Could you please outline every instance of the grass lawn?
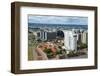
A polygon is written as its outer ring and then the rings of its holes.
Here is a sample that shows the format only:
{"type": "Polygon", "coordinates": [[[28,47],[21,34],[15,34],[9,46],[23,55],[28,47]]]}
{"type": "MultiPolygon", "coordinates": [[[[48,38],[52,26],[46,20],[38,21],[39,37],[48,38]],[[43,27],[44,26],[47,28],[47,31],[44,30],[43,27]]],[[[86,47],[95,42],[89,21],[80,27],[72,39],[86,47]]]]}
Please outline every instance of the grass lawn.
{"type": "Polygon", "coordinates": [[[28,47],[28,60],[34,60],[33,55],[33,50],[32,52],[33,48],[32,47],[28,47]]]}

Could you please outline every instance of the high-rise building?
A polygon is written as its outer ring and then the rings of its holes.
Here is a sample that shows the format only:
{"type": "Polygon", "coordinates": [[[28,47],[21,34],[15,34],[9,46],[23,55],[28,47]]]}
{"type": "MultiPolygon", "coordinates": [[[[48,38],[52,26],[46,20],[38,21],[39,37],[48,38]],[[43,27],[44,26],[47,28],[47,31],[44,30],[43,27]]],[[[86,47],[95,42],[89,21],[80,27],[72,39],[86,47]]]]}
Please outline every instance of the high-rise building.
{"type": "Polygon", "coordinates": [[[88,35],[87,31],[84,31],[82,34],[82,38],[81,39],[82,43],[87,44],[88,40],[88,35]]]}
{"type": "Polygon", "coordinates": [[[44,31],[40,31],[37,33],[38,39],[43,40],[47,40],[47,38],[46,34],[48,34],[44,31]]]}
{"type": "Polygon", "coordinates": [[[63,31],[64,33],[64,43],[66,50],[73,50],[71,51],[75,50],[76,52],[77,48],[77,34],[75,34],[75,32],[67,30],[63,31]]]}
{"type": "Polygon", "coordinates": [[[52,40],[56,39],[56,37],[57,33],[55,32],[45,31],[41,31],[37,33],[38,37],[38,39],[39,39],[43,41],[48,40],[52,40]]]}

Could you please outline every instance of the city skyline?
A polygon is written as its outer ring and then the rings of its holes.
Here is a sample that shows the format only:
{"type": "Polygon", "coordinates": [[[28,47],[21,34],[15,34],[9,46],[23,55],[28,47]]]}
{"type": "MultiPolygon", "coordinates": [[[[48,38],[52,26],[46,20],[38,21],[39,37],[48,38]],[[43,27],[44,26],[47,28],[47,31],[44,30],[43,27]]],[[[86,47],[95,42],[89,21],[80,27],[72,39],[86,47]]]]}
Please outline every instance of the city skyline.
{"type": "Polygon", "coordinates": [[[28,48],[29,52],[28,56],[28,60],[43,60],[60,59],[68,59],[73,58],[71,59],[78,58],[86,58],[89,56],[87,55],[88,49],[88,43],[87,45],[88,39],[88,17],[70,16],[48,16],[44,15],[46,16],[34,15],[29,15],[28,18],[28,48]]]}

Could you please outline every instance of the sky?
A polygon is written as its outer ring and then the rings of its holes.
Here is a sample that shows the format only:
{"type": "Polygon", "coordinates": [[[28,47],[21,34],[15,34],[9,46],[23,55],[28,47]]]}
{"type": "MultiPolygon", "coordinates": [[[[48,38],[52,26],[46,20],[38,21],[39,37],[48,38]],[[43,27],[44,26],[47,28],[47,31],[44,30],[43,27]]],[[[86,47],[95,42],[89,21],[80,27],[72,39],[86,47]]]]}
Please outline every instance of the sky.
{"type": "Polygon", "coordinates": [[[28,18],[28,23],[36,23],[49,24],[69,24],[82,25],[88,25],[88,17],[84,17],[74,16],[49,16],[35,15],[29,15],[28,18]]]}

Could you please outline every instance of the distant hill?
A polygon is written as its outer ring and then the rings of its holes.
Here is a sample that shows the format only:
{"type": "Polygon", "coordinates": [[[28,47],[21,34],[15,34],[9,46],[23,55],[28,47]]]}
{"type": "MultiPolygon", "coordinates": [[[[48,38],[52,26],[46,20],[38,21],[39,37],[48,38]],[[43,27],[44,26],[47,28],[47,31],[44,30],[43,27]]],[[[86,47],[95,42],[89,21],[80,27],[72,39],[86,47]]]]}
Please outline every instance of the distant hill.
{"type": "Polygon", "coordinates": [[[46,24],[34,23],[28,23],[28,27],[31,28],[69,28],[82,29],[88,29],[88,25],[80,25],[68,24],[46,24]]]}

